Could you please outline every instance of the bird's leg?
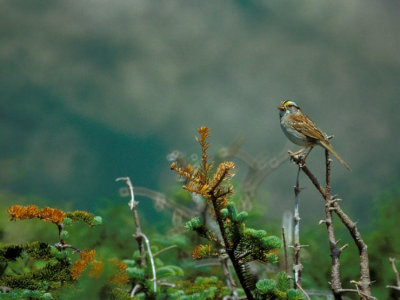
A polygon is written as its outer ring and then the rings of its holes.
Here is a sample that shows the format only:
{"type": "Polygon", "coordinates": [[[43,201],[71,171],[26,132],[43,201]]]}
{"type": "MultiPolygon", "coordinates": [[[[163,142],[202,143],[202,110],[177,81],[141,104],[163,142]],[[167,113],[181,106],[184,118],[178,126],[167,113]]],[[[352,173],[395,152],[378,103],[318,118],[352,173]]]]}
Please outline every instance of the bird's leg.
{"type": "Polygon", "coordinates": [[[299,155],[303,152],[308,148],[310,147],[310,148],[306,154],[299,157],[301,161],[299,165],[299,167],[304,167],[305,165],[305,160],[309,154],[312,150],[314,146],[313,145],[309,145],[303,148],[298,151],[294,152],[289,152],[289,155],[292,159],[295,156],[299,155]]]}
{"type": "Polygon", "coordinates": [[[303,159],[304,162],[305,160],[310,153],[314,147],[315,146],[311,145],[309,150],[306,154],[303,159]]]}
{"type": "Polygon", "coordinates": [[[291,157],[296,156],[300,154],[305,151],[308,147],[309,147],[311,146],[307,146],[295,152],[290,152],[290,151],[288,152],[291,157]]]}

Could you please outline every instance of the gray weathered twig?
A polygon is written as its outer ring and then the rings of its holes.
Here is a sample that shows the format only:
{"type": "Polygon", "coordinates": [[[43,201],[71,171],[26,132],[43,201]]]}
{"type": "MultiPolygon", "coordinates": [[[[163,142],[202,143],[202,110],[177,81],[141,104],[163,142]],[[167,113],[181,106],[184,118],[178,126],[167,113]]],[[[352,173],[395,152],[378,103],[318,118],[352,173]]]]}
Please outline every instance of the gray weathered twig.
{"type": "MultiPolygon", "coordinates": [[[[134,189],[131,181],[129,177],[121,177],[116,179],[116,181],[124,181],[128,187],[130,195],[130,200],[128,205],[132,211],[136,227],[136,231],[133,235],[137,241],[139,248],[141,263],[142,266],[146,266],[146,254],[143,241],[143,239],[147,247],[147,251],[152,269],[153,277],[153,283],[154,291],[156,294],[157,288],[156,272],[155,269],[154,258],[151,250],[150,243],[146,235],[142,232],[140,224],[139,216],[137,211],[137,207],[139,202],[135,201],[134,189]]],[[[136,284],[132,289],[131,294],[131,298],[133,293],[133,296],[139,288],[136,284]]]]}
{"type": "Polygon", "coordinates": [[[231,292],[231,298],[229,299],[235,300],[239,299],[238,298],[237,286],[235,282],[232,274],[229,268],[228,262],[229,256],[226,254],[225,249],[221,249],[221,252],[218,258],[221,264],[223,272],[225,276],[227,284],[228,287],[231,292]]]}
{"type": "MultiPolygon", "coordinates": [[[[357,282],[357,285],[360,289],[360,297],[365,299],[372,298],[370,287],[371,283],[369,271],[368,249],[357,228],[356,223],[351,220],[347,214],[345,214],[338,203],[339,199],[335,196],[331,196],[330,177],[330,164],[329,151],[325,149],[326,165],[326,188],[322,187],[316,178],[305,165],[302,157],[297,155],[291,157],[295,163],[299,165],[304,173],[306,174],[328,204],[327,205],[327,209],[336,213],[341,221],[348,230],[356,245],[359,251],[360,263],[360,281],[357,282]]],[[[332,261],[332,268],[335,267],[332,272],[337,272],[337,274],[332,274],[332,277],[335,276],[335,283],[331,281],[331,287],[336,299],[342,299],[342,294],[345,290],[339,288],[340,279],[336,276],[340,275],[338,262],[340,253],[345,247],[338,249],[334,247],[330,249],[337,258],[337,261],[332,261]]],[[[334,236],[330,236],[330,246],[337,245],[336,239],[333,245],[334,236]]],[[[323,222],[327,222],[327,226],[333,224],[331,219],[330,222],[326,220],[323,222]]]]}
{"type": "MultiPolygon", "coordinates": [[[[395,258],[389,258],[389,260],[391,264],[393,271],[395,274],[396,282],[397,286],[389,285],[386,286],[386,288],[394,289],[395,290],[400,291],[400,276],[395,263],[395,258]]],[[[400,300],[400,297],[399,298],[400,300]]]]}
{"type": "Polygon", "coordinates": [[[131,299],[132,298],[134,297],[136,293],[141,287],[139,284],[136,284],[132,289],[130,295],[131,299]]]}
{"type": "Polygon", "coordinates": [[[242,184],[242,195],[241,208],[245,210],[250,210],[252,206],[252,200],[254,199],[256,191],[259,186],[266,177],[275,170],[287,160],[286,152],[283,151],[278,155],[272,158],[268,156],[262,157],[254,157],[250,154],[240,148],[243,141],[243,137],[237,137],[230,146],[223,148],[220,152],[220,159],[224,160],[233,157],[242,161],[249,167],[248,172],[242,184]]]}
{"type": "Polygon", "coordinates": [[[138,207],[139,202],[135,201],[135,199],[133,187],[132,183],[129,177],[121,177],[116,179],[116,181],[124,181],[128,187],[130,194],[130,200],[128,204],[128,205],[132,211],[136,227],[136,231],[134,235],[134,236],[137,241],[139,248],[141,260],[141,264],[142,266],[146,266],[146,261],[145,250],[143,242],[142,230],[141,229],[139,217],[137,210],[137,205],[138,207]]]}
{"type": "Polygon", "coordinates": [[[293,254],[294,254],[293,258],[294,262],[293,266],[294,278],[294,286],[295,290],[298,286],[301,286],[301,276],[303,267],[301,263],[300,254],[301,247],[300,240],[300,227],[299,204],[299,198],[298,196],[301,191],[299,184],[300,166],[298,169],[296,180],[296,184],[294,187],[295,196],[294,215],[293,219],[294,221],[294,235],[293,254]]]}
{"type": "Polygon", "coordinates": [[[342,290],[342,286],[340,278],[340,256],[342,251],[338,247],[338,241],[336,240],[331,208],[333,203],[332,204],[331,191],[330,178],[331,170],[330,165],[331,161],[329,157],[329,152],[327,151],[325,152],[326,158],[326,188],[324,197],[325,203],[325,223],[327,228],[330,251],[331,260],[331,276],[330,283],[331,289],[334,295],[335,299],[342,299],[342,296],[340,290],[342,290]]]}
{"type": "Polygon", "coordinates": [[[309,295],[307,293],[302,287],[301,284],[297,283],[296,284],[297,288],[299,288],[307,300],[311,300],[309,295]]]}
{"type": "Polygon", "coordinates": [[[153,277],[153,283],[154,293],[158,292],[157,291],[157,285],[156,272],[155,268],[154,257],[153,257],[151,249],[149,240],[146,235],[142,232],[141,234],[145,241],[147,247],[147,251],[150,261],[152,269],[153,277]]]}
{"type": "Polygon", "coordinates": [[[153,257],[154,257],[162,253],[174,248],[179,247],[176,245],[172,245],[170,246],[169,246],[158,251],[154,254],[153,253],[153,257]]]}
{"type": "Polygon", "coordinates": [[[282,229],[282,235],[283,245],[285,261],[285,268],[286,276],[288,276],[289,270],[288,256],[287,247],[285,232],[285,228],[283,226],[282,229]]]}

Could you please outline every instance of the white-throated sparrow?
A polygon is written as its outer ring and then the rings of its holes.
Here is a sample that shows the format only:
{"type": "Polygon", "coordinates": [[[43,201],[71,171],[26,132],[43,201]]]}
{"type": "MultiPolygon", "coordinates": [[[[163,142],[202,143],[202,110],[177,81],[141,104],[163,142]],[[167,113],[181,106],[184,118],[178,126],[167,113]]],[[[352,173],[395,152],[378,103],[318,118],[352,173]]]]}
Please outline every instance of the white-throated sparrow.
{"type": "Polygon", "coordinates": [[[332,147],[328,140],[328,136],[320,130],[317,126],[299,107],[295,102],[287,100],[282,102],[278,108],[280,112],[280,124],[283,131],[290,141],[298,145],[306,147],[289,155],[297,155],[310,148],[304,158],[305,159],[311,151],[315,145],[319,145],[330,151],[350,172],[351,170],[348,165],[332,147]]]}

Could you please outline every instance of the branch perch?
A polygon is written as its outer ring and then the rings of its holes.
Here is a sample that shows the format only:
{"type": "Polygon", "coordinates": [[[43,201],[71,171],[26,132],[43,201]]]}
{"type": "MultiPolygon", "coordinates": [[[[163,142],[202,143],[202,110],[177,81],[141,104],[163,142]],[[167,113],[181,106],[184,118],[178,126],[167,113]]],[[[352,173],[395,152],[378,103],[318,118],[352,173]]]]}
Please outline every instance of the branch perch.
{"type": "Polygon", "coordinates": [[[340,252],[345,248],[338,249],[334,235],[332,217],[331,215],[334,211],[338,217],[348,230],[356,245],[359,251],[360,261],[360,273],[361,277],[357,285],[360,289],[360,298],[365,299],[372,298],[370,288],[371,284],[369,270],[368,249],[357,228],[356,223],[351,220],[349,216],[345,214],[338,203],[339,201],[336,196],[331,196],[330,173],[330,165],[331,161],[329,157],[329,151],[325,149],[326,167],[326,188],[322,187],[318,180],[304,164],[302,156],[296,155],[291,157],[292,159],[302,170],[306,174],[325,200],[326,205],[325,206],[326,220],[324,221],[327,225],[332,259],[332,278],[331,287],[336,299],[342,299],[342,294],[345,290],[341,289],[339,264],[340,252]]]}
{"type": "Polygon", "coordinates": [[[301,191],[299,184],[300,166],[298,169],[296,180],[296,184],[294,187],[295,198],[294,215],[293,219],[294,221],[294,241],[293,250],[294,258],[293,256],[294,262],[293,268],[294,276],[294,288],[297,289],[301,284],[301,276],[303,267],[301,263],[300,254],[301,245],[300,242],[300,227],[299,204],[299,198],[298,196],[301,191]]]}

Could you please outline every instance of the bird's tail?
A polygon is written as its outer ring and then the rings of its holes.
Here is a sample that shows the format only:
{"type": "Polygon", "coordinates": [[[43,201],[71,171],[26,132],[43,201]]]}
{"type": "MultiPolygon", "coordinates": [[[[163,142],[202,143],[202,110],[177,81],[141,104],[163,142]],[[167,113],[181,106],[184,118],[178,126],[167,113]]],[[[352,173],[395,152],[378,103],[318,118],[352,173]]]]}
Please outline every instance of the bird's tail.
{"type": "Polygon", "coordinates": [[[325,141],[321,141],[321,145],[326,149],[330,151],[350,172],[351,170],[351,169],[348,165],[342,158],[333,148],[329,142],[325,141]]]}

